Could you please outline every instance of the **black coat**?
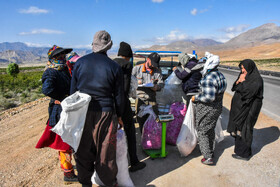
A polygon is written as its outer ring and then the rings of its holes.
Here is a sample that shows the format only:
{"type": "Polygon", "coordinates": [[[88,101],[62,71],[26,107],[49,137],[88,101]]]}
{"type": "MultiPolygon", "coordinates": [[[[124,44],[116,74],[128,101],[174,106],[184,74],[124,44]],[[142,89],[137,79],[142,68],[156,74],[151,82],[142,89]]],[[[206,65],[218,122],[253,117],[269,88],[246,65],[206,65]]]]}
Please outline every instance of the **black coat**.
{"type": "Polygon", "coordinates": [[[245,60],[240,62],[239,66],[243,65],[247,72],[247,74],[244,81],[236,85],[237,80],[238,80],[241,73],[239,74],[238,78],[233,85],[232,90],[235,92],[232,100],[228,126],[226,130],[230,133],[234,132],[235,134],[239,131],[241,131],[241,135],[242,139],[250,145],[252,141],[253,129],[258,117],[260,111],[262,106],[263,92],[263,80],[259,73],[257,68],[255,64],[252,60],[245,60]]]}
{"type": "Polygon", "coordinates": [[[62,106],[58,104],[54,104],[54,100],[58,100],[61,101],[68,96],[70,92],[70,88],[71,78],[69,73],[67,69],[61,70],[57,70],[52,68],[48,68],[43,74],[42,77],[42,81],[43,85],[42,86],[42,90],[43,94],[52,98],[49,104],[49,109],[48,107],[49,115],[49,126],[55,126],[57,122],[58,122],[60,118],[60,114],[62,110],[62,106]]]}
{"type": "Polygon", "coordinates": [[[117,58],[113,60],[118,63],[121,66],[123,74],[124,87],[124,91],[125,97],[129,98],[128,97],[128,96],[130,88],[131,76],[132,72],[132,68],[133,68],[131,63],[122,58],[117,58]]]}
{"type": "MultiPolygon", "coordinates": [[[[200,70],[192,70],[191,72],[187,72],[186,70],[181,71],[181,73],[177,68],[175,71],[176,76],[181,80],[182,80],[182,88],[185,94],[192,93],[196,93],[199,91],[199,87],[198,85],[200,81],[202,76],[200,72],[200,70]]],[[[195,66],[197,65],[197,62],[194,60],[190,60],[185,66],[185,68],[187,68],[190,70],[195,66]]]]}
{"type": "Polygon", "coordinates": [[[92,101],[94,108],[95,111],[102,111],[107,112],[116,111],[117,115],[121,116],[123,112],[123,99],[124,95],[123,90],[123,76],[121,68],[116,62],[112,60],[104,53],[91,53],[80,58],[75,64],[72,76],[71,84],[71,88],[70,92],[71,94],[79,90],[80,92],[88,94],[92,96],[92,101]]]}

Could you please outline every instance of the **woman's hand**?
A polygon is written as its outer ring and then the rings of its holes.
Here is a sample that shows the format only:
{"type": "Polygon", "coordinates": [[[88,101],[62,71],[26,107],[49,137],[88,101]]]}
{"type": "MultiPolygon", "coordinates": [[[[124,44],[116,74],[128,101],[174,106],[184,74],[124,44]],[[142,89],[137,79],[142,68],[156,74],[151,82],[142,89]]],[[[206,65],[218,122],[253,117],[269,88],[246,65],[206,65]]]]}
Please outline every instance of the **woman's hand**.
{"type": "Polygon", "coordinates": [[[172,70],[175,71],[177,69],[176,65],[175,68],[174,66],[172,70]]]}
{"type": "Polygon", "coordinates": [[[120,126],[118,129],[122,129],[124,124],[123,123],[122,119],[120,118],[122,117],[118,117],[118,122],[120,126]]]}
{"type": "Polygon", "coordinates": [[[237,82],[235,83],[238,84],[242,82],[245,81],[246,74],[242,73],[241,75],[240,73],[240,76],[237,82]]]}
{"type": "Polygon", "coordinates": [[[60,104],[62,103],[58,100],[55,100],[54,103],[56,104],[60,104]]]}
{"type": "Polygon", "coordinates": [[[191,96],[193,97],[191,99],[193,103],[195,100],[195,96],[191,96]]]}

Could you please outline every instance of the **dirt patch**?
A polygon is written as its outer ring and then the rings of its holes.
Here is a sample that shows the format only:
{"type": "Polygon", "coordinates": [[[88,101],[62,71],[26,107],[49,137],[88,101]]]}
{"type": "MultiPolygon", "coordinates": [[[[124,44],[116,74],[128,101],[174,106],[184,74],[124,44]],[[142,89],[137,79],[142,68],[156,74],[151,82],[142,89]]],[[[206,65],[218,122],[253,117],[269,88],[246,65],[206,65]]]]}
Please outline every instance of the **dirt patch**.
{"type": "MultiPolygon", "coordinates": [[[[205,186],[279,186],[280,162],[280,152],[279,131],[280,123],[262,114],[261,113],[255,128],[253,147],[254,157],[248,162],[235,160],[230,157],[233,152],[233,140],[224,130],[225,136],[225,140],[216,145],[215,155],[217,164],[213,168],[200,164],[201,155],[197,147],[189,157],[181,158],[175,146],[167,146],[168,152],[167,158],[161,159],[151,160],[144,154],[139,145],[140,139],[139,129],[137,129],[138,154],[140,159],[146,159],[147,167],[143,170],[130,174],[133,181],[136,185],[141,187],[147,185],[160,187],[175,186],[205,186]]],[[[0,121],[0,156],[1,160],[0,165],[0,183],[2,187],[27,186],[65,186],[63,182],[63,173],[60,168],[57,151],[48,148],[42,149],[35,149],[35,146],[41,135],[45,127],[48,116],[48,99],[42,99],[36,103],[32,103],[4,112],[1,116],[7,116],[0,121]],[[19,111],[13,113],[12,111],[19,111]]],[[[230,106],[231,98],[230,94],[225,94],[224,103],[225,109],[224,114],[227,114],[230,106]]],[[[81,186],[78,184],[71,184],[70,186],[81,186]]]]}

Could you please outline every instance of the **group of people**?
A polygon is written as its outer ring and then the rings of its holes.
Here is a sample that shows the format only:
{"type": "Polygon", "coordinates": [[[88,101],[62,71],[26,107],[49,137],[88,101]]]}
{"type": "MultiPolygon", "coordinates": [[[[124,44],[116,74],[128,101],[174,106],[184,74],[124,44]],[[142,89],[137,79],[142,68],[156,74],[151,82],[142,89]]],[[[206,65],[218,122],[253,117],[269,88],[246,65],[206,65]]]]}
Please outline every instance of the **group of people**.
{"type": "MultiPolygon", "coordinates": [[[[37,144],[36,148],[50,147],[59,151],[60,164],[64,172],[64,181],[70,183],[79,181],[84,186],[92,186],[91,178],[95,170],[105,186],[118,186],[116,177],[118,170],[116,162],[116,135],[118,128],[124,127],[127,139],[130,166],[129,171],[133,172],[145,168],[146,164],[138,160],[137,153],[135,128],[129,95],[131,76],[137,77],[138,85],[153,83],[153,87],[145,87],[139,86],[137,90],[136,109],[136,118],[142,134],[143,126],[149,115],[138,117],[141,106],[151,105],[156,115],[159,115],[156,99],[156,92],[161,90],[164,86],[163,78],[159,67],[160,55],[154,52],[149,55],[144,63],[133,67],[132,59],[133,53],[130,44],[121,41],[118,53],[118,58],[112,60],[107,56],[107,52],[113,45],[109,32],[99,30],[94,36],[92,44],[92,53],[80,57],[70,49],[53,46],[48,52],[49,61],[42,78],[43,85],[42,92],[51,98],[49,106],[49,118],[44,132],[37,144]],[[59,120],[62,109],[61,104],[62,100],[77,91],[90,95],[91,99],[86,116],[83,132],[78,150],[74,154],[78,176],[74,172],[74,168],[71,162],[73,150],[68,144],[62,141],[61,137],[50,130],[59,120]]],[[[224,75],[218,70],[219,62],[218,56],[207,53],[202,60],[198,61],[196,56],[182,53],[178,56],[179,66],[173,69],[176,75],[182,82],[182,88],[190,103],[190,99],[195,105],[196,127],[200,149],[203,156],[202,164],[213,165],[215,133],[216,123],[222,112],[222,101],[227,84],[224,75]]],[[[228,130],[235,139],[235,153],[233,157],[239,159],[247,159],[252,155],[251,150],[253,127],[256,122],[262,104],[263,92],[263,84],[255,63],[251,60],[245,60],[240,63],[241,72],[232,89],[235,93],[232,102],[228,130]]]]}

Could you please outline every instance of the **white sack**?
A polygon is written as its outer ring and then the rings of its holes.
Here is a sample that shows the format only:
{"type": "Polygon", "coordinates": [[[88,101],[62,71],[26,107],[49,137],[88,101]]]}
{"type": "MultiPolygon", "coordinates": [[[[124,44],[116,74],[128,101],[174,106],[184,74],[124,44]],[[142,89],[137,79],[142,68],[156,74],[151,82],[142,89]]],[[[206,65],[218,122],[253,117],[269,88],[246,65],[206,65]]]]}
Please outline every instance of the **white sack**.
{"type": "MultiPolygon", "coordinates": [[[[125,133],[122,129],[117,131],[117,144],[116,157],[116,161],[118,168],[117,178],[118,186],[127,187],[134,187],[134,185],[130,177],[128,169],[127,149],[127,145],[125,133]]],[[[98,185],[104,185],[101,180],[100,180],[96,171],[95,171],[91,179],[92,183],[98,185]]]]}
{"type": "Polygon", "coordinates": [[[217,142],[218,143],[224,140],[224,135],[222,127],[221,120],[222,119],[221,115],[220,115],[217,121],[215,129],[215,139],[217,142]]]}
{"type": "Polygon", "coordinates": [[[197,133],[195,129],[195,122],[194,115],[193,102],[190,100],[189,106],[188,106],[186,115],[185,116],[180,132],[176,143],[181,156],[188,156],[193,150],[196,147],[197,143],[197,133]]]}
{"type": "Polygon", "coordinates": [[[88,108],[89,103],[92,97],[87,94],[86,94],[78,91],[64,99],[61,103],[62,109],[59,122],[54,126],[51,130],[60,136],[64,142],[68,144],[76,151],[77,151],[81,138],[88,108]]]}

